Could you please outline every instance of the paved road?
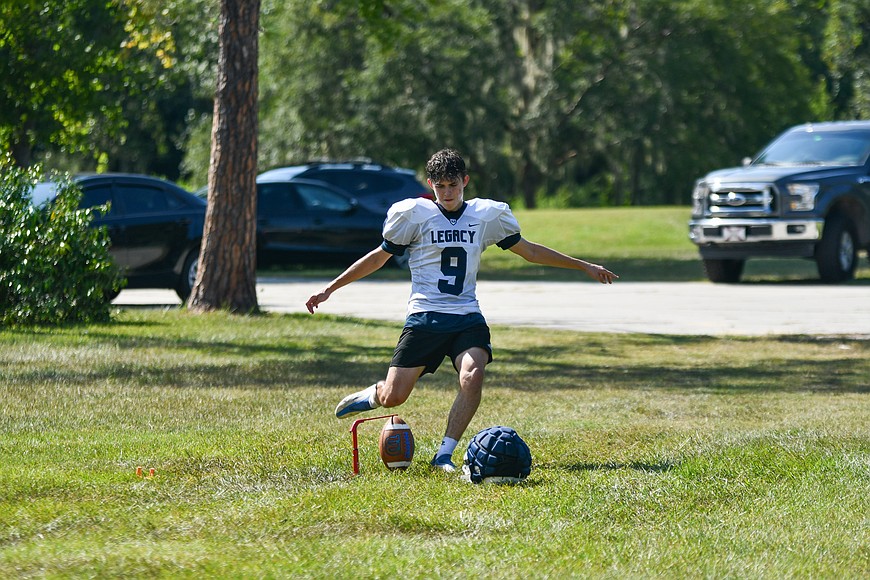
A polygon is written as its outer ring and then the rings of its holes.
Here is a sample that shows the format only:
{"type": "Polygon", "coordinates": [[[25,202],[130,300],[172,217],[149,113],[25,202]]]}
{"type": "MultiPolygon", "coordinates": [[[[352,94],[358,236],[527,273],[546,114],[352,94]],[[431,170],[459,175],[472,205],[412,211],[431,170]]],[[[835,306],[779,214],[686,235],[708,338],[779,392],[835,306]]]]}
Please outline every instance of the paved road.
{"type": "MultiPolygon", "coordinates": [[[[524,325],[549,328],[601,332],[696,335],[757,335],[782,334],[844,335],[870,337],[870,287],[857,285],[844,286],[763,284],[717,285],[706,283],[642,283],[620,282],[607,286],[589,282],[504,282],[480,281],[478,285],[478,297],[489,324],[524,325]]],[[[404,319],[409,283],[361,280],[341,289],[319,308],[322,313],[399,321],[404,319]]],[[[305,312],[304,301],[325,285],[325,281],[264,278],[258,281],[258,299],[260,307],[271,312],[305,312]]],[[[172,291],[126,290],[114,302],[118,305],[176,305],[180,302],[172,291]]]]}

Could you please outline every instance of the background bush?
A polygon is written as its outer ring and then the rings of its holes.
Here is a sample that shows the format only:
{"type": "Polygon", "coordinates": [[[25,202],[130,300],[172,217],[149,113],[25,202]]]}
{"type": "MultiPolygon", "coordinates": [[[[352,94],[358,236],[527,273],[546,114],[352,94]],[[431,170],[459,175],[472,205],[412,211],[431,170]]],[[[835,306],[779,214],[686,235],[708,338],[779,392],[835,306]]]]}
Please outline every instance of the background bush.
{"type": "Polygon", "coordinates": [[[0,325],[60,324],[74,322],[104,321],[109,319],[110,303],[107,297],[120,290],[122,280],[109,255],[109,238],[104,228],[91,228],[92,211],[78,209],[82,191],[66,176],[56,176],[57,196],[51,206],[34,207],[31,202],[31,193],[35,184],[44,179],[40,168],[21,169],[14,166],[10,157],[0,160],[0,281],[0,325]]]}

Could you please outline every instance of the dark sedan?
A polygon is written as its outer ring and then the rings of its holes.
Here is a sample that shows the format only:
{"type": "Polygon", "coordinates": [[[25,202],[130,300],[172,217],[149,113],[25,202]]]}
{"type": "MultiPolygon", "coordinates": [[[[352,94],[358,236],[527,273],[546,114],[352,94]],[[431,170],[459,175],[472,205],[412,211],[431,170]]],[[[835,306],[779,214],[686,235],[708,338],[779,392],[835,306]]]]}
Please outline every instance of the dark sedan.
{"type": "MultiPolygon", "coordinates": [[[[184,301],[190,295],[195,278],[207,203],[172,182],[148,176],[129,174],[100,174],[73,178],[84,193],[79,207],[88,208],[109,203],[110,209],[106,215],[95,215],[93,227],[106,226],[111,241],[110,254],[127,279],[127,288],[172,288],[184,301]]],[[[52,200],[56,187],[54,183],[46,182],[37,185],[33,194],[34,204],[39,205],[52,200]]]]}
{"type": "Polygon", "coordinates": [[[296,178],[288,179],[273,174],[257,177],[258,203],[257,244],[258,260],[261,265],[279,262],[309,262],[335,258],[346,259],[360,257],[380,244],[384,214],[364,207],[353,197],[325,182],[296,178]]]}
{"type": "Polygon", "coordinates": [[[367,161],[324,161],[273,169],[261,174],[260,178],[270,181],[294,181],[298,179],[313,180],[327,183],[353,196],[360,205],[384,216],[392,204],[403,199],[417,197],[426,197],[433,199],[431,192],[418,180],[412,170],[387,166],[367,161]]]}

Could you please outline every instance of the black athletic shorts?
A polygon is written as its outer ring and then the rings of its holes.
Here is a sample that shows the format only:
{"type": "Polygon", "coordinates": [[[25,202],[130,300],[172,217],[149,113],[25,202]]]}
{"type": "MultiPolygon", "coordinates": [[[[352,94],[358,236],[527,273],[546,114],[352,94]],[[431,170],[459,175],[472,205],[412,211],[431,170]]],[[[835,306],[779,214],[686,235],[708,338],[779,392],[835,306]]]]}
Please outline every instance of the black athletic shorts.
{"type": "Polygon", "coordinates": [[[493,361],[491,344],[490,329],[485,323],[458,332],[435,332],[413,327],[405,327],[401,334],[391,362],[391,366],[403,368],[425,367],[421,374],[434,373],[441,364],[446,356],[450,357],[456,370],[456,357],[470,348],[479,347],[485,350],[488,354],[488,362],[493,361]]]}

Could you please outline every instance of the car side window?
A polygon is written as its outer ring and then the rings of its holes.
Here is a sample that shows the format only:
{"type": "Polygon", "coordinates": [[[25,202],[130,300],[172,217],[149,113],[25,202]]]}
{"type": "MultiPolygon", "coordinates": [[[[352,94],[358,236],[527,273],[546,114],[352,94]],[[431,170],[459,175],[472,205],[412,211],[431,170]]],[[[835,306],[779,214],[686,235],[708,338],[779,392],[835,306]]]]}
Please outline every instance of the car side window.
{"type": "Polygon", "coordinates": [[[320,211],[345,212],[351,210],[352,206],[349,200],[341,195],[327,189],[313,185],[307,184],[297,184],[297,190],[307,210],[320,211]]]}
{"type": "Polygon", "coordinates": [[[393,177],[371,172],[332,171],[324,170],[311,173],[311,178],[325,181],[353,194],[364,194],[389,191],[401,188],[401,181],[393,177]]]}
{"type": "Polygon", "coordinates": [[[169,195],[162,189],[141,184],[117,184],[115,190],[123,201],[125,212],[130,215],[135,214],[146,214],[162,212],[182,207],[181,202],[173,196],[169,195]]]}
{"type": "Polygon", "coordinates": [[[111,204],[107,216],[117,215],[118,211],[114,203],[109,203],[113,201],[111,186],[108,184],[102,184],[84,188],[79,206],[80,209],[90,208],[107,204],[111,204]]]}
{"type": "Polygon", "coordinates": [[[258,215],[263,217],[280,216],[288,216],[297,214],[302,207],[301,203],[293,185],[288,183],[264,183],[257,185],[258,197],[258,203],[257,207],[258,215]]]}

